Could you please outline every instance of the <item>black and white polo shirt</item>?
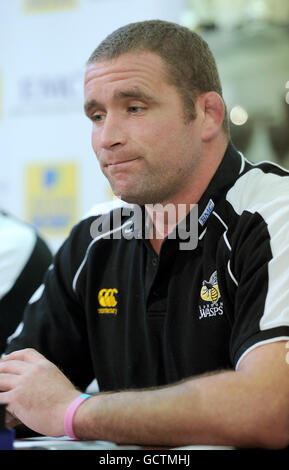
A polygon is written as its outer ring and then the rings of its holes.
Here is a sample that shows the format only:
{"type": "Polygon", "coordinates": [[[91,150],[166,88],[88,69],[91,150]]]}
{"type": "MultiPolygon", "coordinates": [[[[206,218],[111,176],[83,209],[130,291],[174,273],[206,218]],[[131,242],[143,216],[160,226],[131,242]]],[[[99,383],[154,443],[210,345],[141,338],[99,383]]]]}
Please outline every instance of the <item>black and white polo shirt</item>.
{"type": "Polygon", "coordinates": [[[148,241],[136,236],[129,238],[117,235],[130,228],[131,220],[127,214],[123,217],[121,207],[104,216],[104,234],[91,238],[91,228],[97,218],[89,217],[79,223],[56,255],[54,265],[47,273],[45,283],[35,294],[26,311],[24,324],[18,330],[7,352],[24,347],[34,347],[59,366],[78,387],[85,388],[95,376],[101,390],[115,390],[168,384],[190,376],[216,370],[237,368],[243,356],[258,345],[289,338],[289,173],[272,163],[250,164],[230,143],[220,166],[198,204],[198,226],[196,247],[190,250],[180,249],[180,238],[165,239],[158,257],[148,241]],[[109,224],[115,216],[119,226],[109,224]]]}

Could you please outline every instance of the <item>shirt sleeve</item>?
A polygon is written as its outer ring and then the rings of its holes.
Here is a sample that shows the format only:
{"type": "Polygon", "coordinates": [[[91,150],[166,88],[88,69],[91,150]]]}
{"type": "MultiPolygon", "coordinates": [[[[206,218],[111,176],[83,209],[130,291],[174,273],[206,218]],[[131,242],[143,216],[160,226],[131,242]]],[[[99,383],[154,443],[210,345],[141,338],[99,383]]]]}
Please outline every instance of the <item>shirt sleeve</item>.
{"type": "MultiPolygon", "coordinates": [[[[234,319],[231,341],[231,353],[233,364],[237,368],[244,355],[259,345],[281,340],[289,340],[289,303],[288,299],[289,291],[289,202],[288,193],[284,192],[278,197],[274,197],[264,204],[260,204],[248,211],[244,211],[239,221],[238,228],[232,240],[232,253],[230,261],[230,265],[235,281],[234,319]]],[[[286,182],[288,188],[288,178],[286,182]]]]}

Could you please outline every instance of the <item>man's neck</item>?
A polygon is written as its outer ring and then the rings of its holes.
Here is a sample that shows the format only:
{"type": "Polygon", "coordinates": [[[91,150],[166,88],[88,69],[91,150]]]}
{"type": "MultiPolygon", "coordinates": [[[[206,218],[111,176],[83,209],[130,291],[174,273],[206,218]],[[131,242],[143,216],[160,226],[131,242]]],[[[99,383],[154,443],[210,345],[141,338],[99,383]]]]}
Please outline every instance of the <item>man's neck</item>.
{"type": "Polygon", "coordinates": [[[158,204],[150,205],[146,205],[146,211],[151,219],[153,232],[150,241],[153,248],[158,255],[163,241],[187,215],[191,210],[193,205],[198,203],[207,188],[222,160],[226,150],[228,142],[224,140],[217,146],[211,146],[210,150],[201,158],[198,166],[195,171],[190,183],[171,199],[158,204]]]}

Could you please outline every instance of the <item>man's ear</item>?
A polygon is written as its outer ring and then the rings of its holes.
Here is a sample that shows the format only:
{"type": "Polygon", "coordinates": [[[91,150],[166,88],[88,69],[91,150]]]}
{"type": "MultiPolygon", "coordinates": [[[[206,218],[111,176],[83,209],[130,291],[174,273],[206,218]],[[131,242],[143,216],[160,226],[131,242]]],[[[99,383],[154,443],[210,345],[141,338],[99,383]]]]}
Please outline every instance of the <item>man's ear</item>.
{"type": "Polygon", "coordinates": [[[207,142],[214,138],[222,129],[223,121],[225,113],[225,106],[222,98],[217,92],[210,92],[204,93],[198,97],[198,103],[202,111],[201,138],[203,142],[207,142]]]}

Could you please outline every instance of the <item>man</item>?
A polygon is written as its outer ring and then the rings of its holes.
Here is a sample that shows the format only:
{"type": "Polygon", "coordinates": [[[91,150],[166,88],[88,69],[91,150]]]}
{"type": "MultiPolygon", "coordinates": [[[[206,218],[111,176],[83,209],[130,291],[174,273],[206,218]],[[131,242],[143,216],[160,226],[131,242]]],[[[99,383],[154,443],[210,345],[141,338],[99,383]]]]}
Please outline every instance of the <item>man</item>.
{"type": "Polygon", "coordinates": [[[6,345],[7,338],[12,334],[19,323],[22,319],[25,307],[28,301],[37,287],[42,283],[45,272],[52,261],[52,255],[48,246],[32,227],[18,219],[3,211],[0,211],[0,355],[4,352],[6,345]]]}
{"type": "Polygon", "coordinates": [[[122,27],[106,38],[92,54],[85,75],[85,110],[92,123],[92,144],[101,168],[116,194],[128,203],[141,207],[142,217],[136,219],[118,209],[101,218],[101,226],[93,226],[99,219],[89,218],[77,225],[56,256],[53,269],[49,271],[46,282],[27,309],[23,330],[11,343],[0,366],[0,402],[7,402],[10,413],[36,432],[56,436],[68,434],[81,439],[98,439],[126,443],[167,445],[204,444],[278,448],[289,445],[289,369],[286,360],[286,346],[289,339],[289,311],[287,297],[289,278],[288,264],[289,250],[288,225],[289,216],[288,173],[268,163],[253,166],[240,155],[229,141],[228,122],[216,65],[208,46],[199,36],[183,27],[162,21],[146,21],[122,27]],[[193,204],[198,204],[198,234],[195,249],[181,248],[182,234],[162,208],[174,207],[177,218],[185,206],[185,226],[195,230],[193,204]],[[96,376],[101,392],[84,401],[79,395],[96,376]],[[143,236],[148,219],[155,221],[147,238],[143,236]]]}

